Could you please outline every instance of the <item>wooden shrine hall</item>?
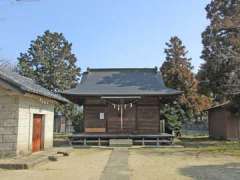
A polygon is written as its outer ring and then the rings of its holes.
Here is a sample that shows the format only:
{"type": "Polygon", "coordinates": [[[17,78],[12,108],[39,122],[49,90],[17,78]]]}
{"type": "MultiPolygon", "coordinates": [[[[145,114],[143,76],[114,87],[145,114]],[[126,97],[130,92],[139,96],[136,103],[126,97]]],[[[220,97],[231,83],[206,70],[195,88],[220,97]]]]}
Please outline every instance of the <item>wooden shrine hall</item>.
{"type": "Polygon", "coordinates": [[[182,92],[166,87],[162,79],[161,74],[156,68],[117,68],[115,69],[88,69],[87,72],[84,72],[80,83],[74,88],[63,92],[63,95],[70,100],[75,103],[83,106],[84,120],[84,133],[71,135],[71,138],[75,141],[86,145],[87,144],[93,142],[100,144],[105,143],[109,144],[110,139],[131,139],[135,144],[138,143],[144,144],[153,141],[158,143],[164,140],[172,140],[172,135],[165,133],[165,128],[164,121],[161,120],[160,107],[161,99],[165,97],[175,97],[182,92]]]}

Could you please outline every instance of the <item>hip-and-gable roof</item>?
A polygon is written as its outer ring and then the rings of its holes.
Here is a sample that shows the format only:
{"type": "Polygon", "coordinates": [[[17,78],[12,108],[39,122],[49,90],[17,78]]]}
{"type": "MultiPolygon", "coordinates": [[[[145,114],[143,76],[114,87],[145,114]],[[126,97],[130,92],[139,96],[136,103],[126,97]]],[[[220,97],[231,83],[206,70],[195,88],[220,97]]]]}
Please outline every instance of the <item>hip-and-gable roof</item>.
{"type": "Polygon", "coordinates": [[[150,95],[173,95],[180,94],[183,92],[166,87],[162,79],[161,73],[155,68],[114,68],[112,69],[88,69],[88,71],[83,74],[81,81],[75,88],[63,92],[63,94],[68,95],[90,96],[119,95],[123,96],[130,95],[141,95],[145,96],[150,95]]]}

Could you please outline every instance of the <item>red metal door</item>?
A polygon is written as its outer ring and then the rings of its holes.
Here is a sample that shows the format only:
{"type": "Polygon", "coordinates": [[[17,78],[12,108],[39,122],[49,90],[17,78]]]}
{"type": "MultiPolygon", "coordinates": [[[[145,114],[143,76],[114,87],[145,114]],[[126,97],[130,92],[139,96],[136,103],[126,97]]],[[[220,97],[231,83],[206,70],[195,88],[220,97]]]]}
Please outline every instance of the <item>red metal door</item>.
{"type": "Polygon", "coordinates": [[[33,130],[32,145],[32,152],[36,152],[41,150],[42,142],[42,115],[34,115],[33,120],[33,130]]]}

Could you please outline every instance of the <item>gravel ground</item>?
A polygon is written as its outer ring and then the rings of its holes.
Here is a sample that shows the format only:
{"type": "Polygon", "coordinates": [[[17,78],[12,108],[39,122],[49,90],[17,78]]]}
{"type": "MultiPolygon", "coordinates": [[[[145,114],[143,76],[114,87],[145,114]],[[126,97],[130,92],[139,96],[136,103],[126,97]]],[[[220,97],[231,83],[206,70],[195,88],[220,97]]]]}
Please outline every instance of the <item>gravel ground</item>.
{"type": "Polygon", "coordinates": [[[129,168],[131,172],[130,180],[161,180],[159,179],[168,180],[240,180],[240,157],[229,156],[218,154],[200,153],[202,154],[177,151],[175,152],[161,152],[161,150],[154,150],[152,149],[144,150],[138,149],[140,150],[131,150],[129,154],[129,168]]]}
{"type": "Polygon", "coordinates": [[[193,149],[177,148],[157,149],[147,148],[145,149],[130,149],[124,161],[122,155],[116,154],[115,156],[111,155],[112,150],[102,149],[77,149],[72,152],[69,157],[62,157],[56,162],[50,162],[45,164],[39,165],[32,169],[28,170],[0,170],[0,180],[62,180],[99,180],[101,177],[105,179],[104,173],[112,176],[107,176],[109,180],[116,179],[124,179],[120,176],[116,175],[127,172],[130,175],[129,180],[239,180],[240,174],[240,157],[237,152],[238,150],[231,151],[232,154],[225,154],[219,151],[201,150],[197,148],[193,149]]]}
{"type": "Polygon", "coordinates": [[[28,170],[0,170],[0,179],[3,180],[33,180],[31,179],[38,180],[77,180],[97,180],[99,179],[104,168],[108,160],[112,150],[89,149],[79,149],[72,152],[69,157],[65,157],[59,158],[59,160],[55,162],[50,162],[45,164],[39,165],[32,169],[28,170]]]}

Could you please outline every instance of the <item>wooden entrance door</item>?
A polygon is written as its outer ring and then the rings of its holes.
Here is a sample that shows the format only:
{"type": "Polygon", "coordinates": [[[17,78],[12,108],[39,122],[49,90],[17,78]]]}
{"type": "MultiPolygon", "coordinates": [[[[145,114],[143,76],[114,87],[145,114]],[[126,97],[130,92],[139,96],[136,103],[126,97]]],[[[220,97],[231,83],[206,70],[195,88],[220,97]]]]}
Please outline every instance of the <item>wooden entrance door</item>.
{"type": "Polygon", "coordinates": [[[136,120],[136,109],[134,105],[132,108],[124,108],[122,114],[122,125],[121,122],[121,113],[120,109],[118,110],[117,106],[114,110],[113,106],[110,105],[108,109],[107,128],[107,132],[112,133],[134,133],[136,129],[136,124],[135,126],[136,120]]]}
{"type": "Polygon", "coordinates": [[[33,129],[32,146],[32,152],[36,152],[41,150],[43,147],[43,139],[42,132],[43,128],[42,115],[35,114],[33,118],[33,129]]]}

